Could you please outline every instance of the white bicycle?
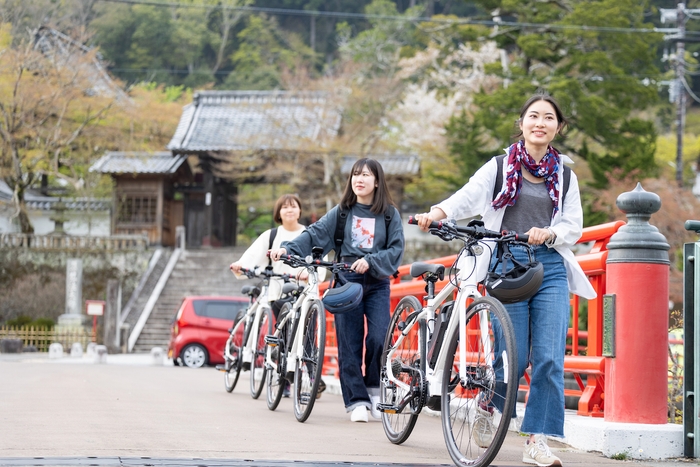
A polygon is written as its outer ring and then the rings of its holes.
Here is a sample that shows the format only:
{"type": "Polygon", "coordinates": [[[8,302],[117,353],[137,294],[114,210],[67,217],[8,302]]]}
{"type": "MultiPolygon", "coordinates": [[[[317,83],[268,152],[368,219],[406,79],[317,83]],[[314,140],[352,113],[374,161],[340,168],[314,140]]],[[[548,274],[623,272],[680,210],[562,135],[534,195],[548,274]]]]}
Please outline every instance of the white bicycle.
{"type": "Polygon", "coordinates": [[[271,333],[273,328],[273,316],[268,298],[268,288],[270,279],[274,277],[282,278],[286,285],[292,276],[285,274],[278,274],[273,272],[271,266],[264,269],[241,269],[241,273],[250,278],[262,277],[262,282],[259,286],[247,285],[242,288],[242,293],[250,297],[250,306],[236,318],[224,348],[224,354],[225,364],[217,366],[217,369],[224,372],[224,384],[227,392],[233,392],[242,370],[250,370],[250,393],[255,400],[260,396],[266,379],[267,371],[264,364],[265,346],[265,336],[271,333]]]}
{"type": "MultiPolygon", "coordinates": [[[[466,227],[459,227],[449,222],[433,222],[429,231],[446,241],[461,240],[463,247],[451,272],[449,282],[436,296],[435,283],[444,278],[445,266],[436,264],[414,263],[411,267],[411,275],[426,280],[427,302],[425,307],[413,296],[406,296],[398,304],[392,316],[386,338],[382,360],[380,411],[385,432],[391,442],[399,445],[409,437],[423,406],[441,412],[444,437],[449,453],[455,464],[476,467],[487,466],[496,456],[506,435],[514,409],[518,389],[517,372],[517,352],[513,328],[508,313],[498,299],[480,294],[477,282],[476,256],[484,253],[483,239],[498,242],[526,244],[527,236],[512,233],[488,231],[479,220],[466,227]]],[[[416,224],[412,217],[408,223],[416,224]]]]}
{"type": "Polygon", "coordinates": [[[319,294],[319,281],[317,267],[324,267],[334,273],[351,270],[349,264],[321,261],[322,250],[314,248],[312,257],[304,258],[293,255],[286,255],[279,259],[294,268],[304,267],[308,272],[307,285],[302,287],[292,284],[285,285],[283,292],[294,296],[294,302],[285,303],[280,310],[274,334],[267,336],[265,340],[268,345],[265,365],[269,373],[267,384],[267,402],[269,410],[275,410],[279,404],[286,384],[291,383],[295,418],[300,422],[306,421],[311,414],[318,391],[321,378],[325,350],[326,330],[326,313],[319,294]]]}

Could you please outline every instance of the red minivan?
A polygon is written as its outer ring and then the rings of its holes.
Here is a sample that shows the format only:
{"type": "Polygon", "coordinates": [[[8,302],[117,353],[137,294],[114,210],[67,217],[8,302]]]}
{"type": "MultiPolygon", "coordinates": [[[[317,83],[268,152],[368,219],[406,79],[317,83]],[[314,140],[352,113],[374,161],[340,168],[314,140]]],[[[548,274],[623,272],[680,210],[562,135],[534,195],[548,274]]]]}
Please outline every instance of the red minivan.
{"type": "Polygon", "coordinates": [[[249,301],[248,297],[224,296],[186,296],[183,301],[173,321],[168,351],[168,356],[173,359],[175,365],[180,365],[196,368],[206,365],[212,365],[224,362],[223,352],[229,332],[237,315],[248,306],[249,301]]]}

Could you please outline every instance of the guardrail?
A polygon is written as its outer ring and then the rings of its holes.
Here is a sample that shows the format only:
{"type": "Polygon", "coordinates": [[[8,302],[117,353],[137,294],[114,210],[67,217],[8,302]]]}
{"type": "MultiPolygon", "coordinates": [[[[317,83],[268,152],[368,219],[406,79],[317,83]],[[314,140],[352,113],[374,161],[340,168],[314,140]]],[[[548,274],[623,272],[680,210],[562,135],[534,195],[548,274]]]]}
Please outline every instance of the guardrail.
{"type": "MultiPolygon", "coordinates": [[[[578,414],[582,415],[603,416],[604,396],[605,366],[602,354],[602,330],[603,296],[606,292],[605,287],[605,277],[607,254],[607,244],[612,236],[625,222],[618,221],[585,228],[579,243],[594,242],[590,252],[575,256],[597,293],[597,298],[583,302],[574,294],[571,299],[572,315],[568,335],[571,340],[570,355],[565,356],[565,372],[572,374],[580,389],[565,389],[565,396],[579,396],[578,414]],[[580,313],[585,304],[587,308],[587,331],[581,331],[578,327],[580,313]],[[580,341],[586,341],[585,345],[581,345],[580,341]],[[586,377],[585,383],[582,376],[586,377]]],[[[422,301],[425,294],[425,282],[419,278],[404,279],[410,276],[410,264],[400,266],[397,278],[392,280],[390,297],[392,310],[404,296],[413,295],[422,301]]],[[[338,376],[337,351],[334,321],[331,314],[327,313],[327,331],[324,367],[324,374],[338,376]]],[[[457,254],[425,261],[426,263],[442,264],[449,268],[455,262],[457,254]]],[[[525,392],[529,392],[529,376],[525,376],[525,383],[519,388],[525,392]]],[[[446,279],[436,284],[436,290],[440,290],[449,281],[446,279]]]]}
{"type": "Polygon", "coordinates": [[[4,233],[0,235],[0,249],[19,248],[29,249],[58,250],[75,249],[86,250],[105,250],[109,251],[126,250],[145,250],[149,243],[147,234],[139,235],[88,236],[56,235],[44,235],[9,233],[4,233]]]}

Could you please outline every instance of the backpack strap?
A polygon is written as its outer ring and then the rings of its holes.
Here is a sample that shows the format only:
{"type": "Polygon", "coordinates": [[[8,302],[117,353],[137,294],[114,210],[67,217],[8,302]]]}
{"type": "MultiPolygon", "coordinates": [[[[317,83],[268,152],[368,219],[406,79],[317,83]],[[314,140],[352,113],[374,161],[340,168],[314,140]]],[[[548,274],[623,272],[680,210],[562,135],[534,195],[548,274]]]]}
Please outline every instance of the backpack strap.
{"type": "Polygon", "coordinates": [[[338,215],[334,237],[335,246],[336,258],[340,258],[341,247],[344,240],[344,232],[347,221],[348,213],[339,206],[338,209],[338,215]]]}
{"type": "MultiPolygon", "coordinates": [[[[505,154],[502,154],[495,157],[497,164],[497,171],[496,178],[493,190],[492,200],[495,200],[499,193],[501,189],[503,181],[503,161],[505,157],[505,154]]],[[[571,173],[571,169],[568,165],[563,165],[563,170],[564,180],[562,194],[562,212],[567,193],[570,186],[571,173]]]]}
{"type": "MultiPolygon", "coordinates": [[[[276,227],[275,227],[270,230],[270,234],[268,247],[268,251],[272,249],[272,246],[274,241],[276,237],[278,228],[276,227]]],[[[268,256],[268,266],[272,266],[272,261],[268,256]]]]}
{"type": "Polygon", "coordinates": [[[493,190],[492,201],[496,199],[501,189],[503,182],[503,177],[502,173],[503,167],[503,161],[505,157],[505,154],[502,154],[495,157],[497,164],[497,171],[496,178],[493,190]]]}

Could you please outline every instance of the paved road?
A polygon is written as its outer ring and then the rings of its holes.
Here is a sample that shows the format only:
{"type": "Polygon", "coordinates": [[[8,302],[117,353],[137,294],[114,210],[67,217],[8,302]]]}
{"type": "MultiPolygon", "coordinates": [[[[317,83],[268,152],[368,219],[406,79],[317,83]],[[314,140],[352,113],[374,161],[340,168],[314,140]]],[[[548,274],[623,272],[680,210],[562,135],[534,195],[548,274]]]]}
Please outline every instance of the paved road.
{"type": "MultiPolygon", "coordinates": [[[[366,424],[351,423],[339,395],[325,394],[318,400],[308,421],[302,425],[295,420],[290,399],[284,399],[275,413],[268,410],[264,398],[252,400],[248,391],[248,372],[243,372],[236,389],[230,394],[224,391],[222,374],[209,367],[197,370],[168,366],[152,366],[146,357],[109,356],[108,364],[95,364],[88,358],[51,360],[38,357],[0,355],[0,466],[41,465],[209,465],[286,466],[343,464],[348,465],[453,465],[445,449],[439,418],[425,415],[420,417],[413,433],[407,442],[400,446],[392,445],[385,437],[381,422],[373,420],[366,424]]],[[[551,444],[566,466],[604,466],[629,464],[605,458],[598,454],[576,451],[562,444],[551,444]]],[[[510,432],[494,466],[520,466],[523,438],[510,432]]],[[[670,464],[636,462],[637,467],[650,467],[670,464]]]]}

